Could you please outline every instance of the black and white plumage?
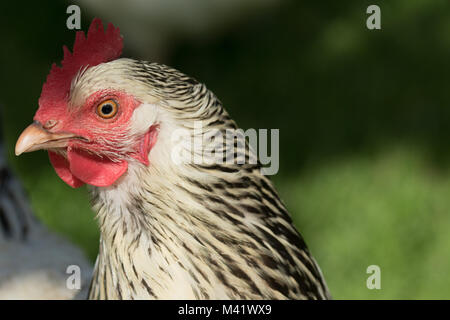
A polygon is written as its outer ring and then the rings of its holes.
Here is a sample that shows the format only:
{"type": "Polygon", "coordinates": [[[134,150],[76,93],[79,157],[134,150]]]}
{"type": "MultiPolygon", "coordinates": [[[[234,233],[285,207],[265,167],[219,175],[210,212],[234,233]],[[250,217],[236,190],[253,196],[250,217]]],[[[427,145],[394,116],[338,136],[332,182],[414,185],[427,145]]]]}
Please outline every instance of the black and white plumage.
{"type": "Polygon", "coordinates": [[[37,220],[29,206],[28,200],[19,182],[7,165],[0,133],[0,300],[7,299],[82,299],[86,298],[92,273],[92,267],[80,250],[64,239],[50,231],[37,220]],[[67,278],[71,275],[66,272],[69,265],[77,265],[81,271],[81,289],[75,289],[66,285],[67,278]]]}
{"type": "Polygon", "coordinates": [[[16,154],[43,149],[48,150],[51,162],[60,178],[73,188],[88,184],[101,233],[99,252],[89,294],[89,299],[325,299],[330,297],[321,271],[294,226],[286,209],[248,144],[215,95],[202,84],[174,69],[160,64],[121,58],[122,40],[118,29],[111,25],[104,31],[100,19],[93,19],[86,39],[82,32],[77,33],[73,53],[65,49],[61,68],[53,66],[43,88],[33,123],[21,134],[16,145],[16,154]]]}
{"type": "MultiPolygon", "coordinates": [[[[262,174],[260,164],[218,164],[216,160],[209,164],[182,163],[176,165],[169,156],[174,146],[170,135],[177,129],[187,129],[186,142],[194,138],[194,123],[202,120],[206,133],[216,129],[221,132],[237,128],[217,98],[203,84],[169,67],[128,59],[120,59],[88,69],[72,84],[71,101],[82,101],[92,93],[106,87],[132,94],[142,103],[134,112],[129,139],[156,124],[159,128],[158,139],[149,156],[149,167],[130,159],[127,173],[110,187],[91,187],[92,205],[97,212],[101,231],[100,251],[96,265],[90,295],[90,299],[128,299],[139,298],[172,299],[325,299],[330,297],[320,269],[310,254],[302,238],[296,230],[288,213],[269,179],[262,174]]],[[[235,155],[235,159],[255,157],[246,145],[236,145],[234,140],[223,144],[224,151],[235,155]]],[[[203,153],[213,142],[204,137],[202,150],[195,149],[193,153],[203,153]]],[[[109,141],[119,149],[123,146],[115,141],[109,141]]]]}

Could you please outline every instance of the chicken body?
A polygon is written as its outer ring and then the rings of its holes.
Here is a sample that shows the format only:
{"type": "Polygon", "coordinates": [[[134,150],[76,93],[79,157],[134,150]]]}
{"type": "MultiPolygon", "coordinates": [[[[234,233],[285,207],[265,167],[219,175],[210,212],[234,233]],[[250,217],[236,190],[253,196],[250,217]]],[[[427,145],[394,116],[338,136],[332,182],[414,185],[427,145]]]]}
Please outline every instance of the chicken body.
{"type": "MultiPolygon", "coordinates": [[[[186,141],[195,139],[194,128],[196,121],[203,121],[204,131],[237,129],[217,98],[203,85],[171,68],[128,59],[120,59],[87,71],[74,86],[75,92],[87,82],[94,84],[94,91],[103,86],[103,80],[116,89],[131,93],[144,104],[136,110],[134,128],[147,128],[155,124],[159,125],[158,141],[149,153],[150,163],[148,167],[136,161],[131,161],[126,174],[110,187],[92,187],[91,192],[101,229],[100,252],[96,266],[90,298],[105,299],[155,298],[162,299],[322,299],[328,297],[327,289],[319,268],[293,225],[290,217],[268,178],[262,175],[260,164],[218,164],[213,160],[211,165],[190,163],[176,164],[169,157],[174,146],[170,135],[177,129],[187,129],[186,141]],[[120,79],[110,81],[120,69],[120,79]]],[[[255,157],[246,145],[236,148],[233,141],[225,142],[225,153],[248,159],[255,157]]],[[[192,153],[201,154],[215,142],[208,141],[205,133],[202,146],[192,153]]]]}
{"type": "Polygon", "coordinates": [[[89,299],[327,299],[329,295],[323,276],[302,238],[295,228],[285,207],[246,141],[228,132],[238,129],[215,95],[199,82],[172,68],[155,63],[119,58],[122,44],[119,32],[110,24],[105,34],[95,19],[85,40],[83,34],[77,33],[73,56],[66,49],[62,68],[53,67],[42,92],[34,122],[23,132],[16,145],[16,154],[46,148],[56,172],[72,188],[88,184],[101,233],[100,246],[89,295],[89,299]],[[218,133],[223,139],[214,138],[218,133]]]}
{"type": "Polygon", "coordinates": [[[70,243],[50,231],[37,221],[28,204],[28,200],[19,182],[13,175],[7,166],[0,140],[0,300],[7,299],[86,299],[93,268],[80,250],[70,243]],[[67,285],[67,280],[71,274],[66,273],[69,265],[77,265],[80,269],[80,289],[67,285]]]}

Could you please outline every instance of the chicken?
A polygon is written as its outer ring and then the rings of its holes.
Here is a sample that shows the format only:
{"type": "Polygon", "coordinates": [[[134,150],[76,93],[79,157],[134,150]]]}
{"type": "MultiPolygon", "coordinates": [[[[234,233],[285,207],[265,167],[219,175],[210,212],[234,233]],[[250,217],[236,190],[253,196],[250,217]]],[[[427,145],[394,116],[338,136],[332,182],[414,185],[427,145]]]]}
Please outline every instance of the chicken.
{"type": "Polygon", "coordinates": [[[330,297],[325,281],[317,264],[293,224],[289,214],[270,181],[265,175],[251,148],[234,137],[226,135],[225,141],[213,140],[210,135],[238,129],[215,95],[202,84],[174,69],[163,65],[120,57],[123,44],[119,29],[110,24],[105,32],[100,19],[94,19],[85,38],[83,31],[77,32],[72,54],[65,46],[62,67],[53,66],[43,87],[34,121],[20,136],[16,145],[16,154],[43,149],[48,151],[51,164],[60,178],[73,188],[88,185],[101,234],[99,250],[89,295],[89,299],[325,299],[330,297]],[[199,155],[203,155],[202,161],[193,161],[188,155],[199,155]],[[196,129],[202,123],[203,134],[199,135],[196,129]],[[206,153],[213,146],[219,153],[206,153]]]}
{"type": "Polygon", "coordinates": [[[0,140],[0,299],[61,299],[86,298],[92,273],[92,267],[80,250],[59,236],[52,233],[40,223],[33,214],[30,208],[26,197],[19,182],[13,175],[6,162],[2,143],[0,140]],[[80,268],[80,288],[67,286],[67,281],[72,274],[69,266],[76,266],[80,268]]]}

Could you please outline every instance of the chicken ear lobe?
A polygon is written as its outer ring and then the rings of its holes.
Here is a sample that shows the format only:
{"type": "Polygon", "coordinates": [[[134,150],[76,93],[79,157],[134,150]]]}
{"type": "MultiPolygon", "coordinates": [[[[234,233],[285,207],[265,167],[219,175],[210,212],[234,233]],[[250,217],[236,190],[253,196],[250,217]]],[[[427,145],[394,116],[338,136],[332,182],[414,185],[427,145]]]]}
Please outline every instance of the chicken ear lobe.
{"type": "Polygon", "coordinates": [[[156,125],[151,127],[141,139],[139,146],[139,151],[138,149],[135,153],[131,154],[131,156],[140,162],[147,166],[150,164],[149,161],[149,153],[155,144],[157,139],[159,127],[160,126],[156,125]]]}

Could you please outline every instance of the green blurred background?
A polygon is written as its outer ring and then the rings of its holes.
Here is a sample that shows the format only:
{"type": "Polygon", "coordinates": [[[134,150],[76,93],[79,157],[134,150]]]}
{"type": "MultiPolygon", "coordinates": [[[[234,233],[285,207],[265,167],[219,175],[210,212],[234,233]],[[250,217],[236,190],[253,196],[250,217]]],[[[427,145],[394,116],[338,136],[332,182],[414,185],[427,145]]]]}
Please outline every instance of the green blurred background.
{"type": "MultiPolygon", "coordinates": [[[[219,10],[204,10],[209,22],[198,25],[206,16],[185,15],[184,25],[177,25],[177,16],[171,14],[202,2],[186,0],[183,8],[158,12],[157,1],[150,1],[147,9],[139,8],[140,20],[122,14],[121,23],[112,19],[111,8],[85,6],[86,1],[77,2],[82,9],[82,29],[86,30],[94,15],[119,26],[125,39],[125,55],[169,64],[205,83],[221,100],[242,128],[280,128],[280,171],[273,179],[296,223],[322,268],[334,299],[450,299],[450,156],[448,142],[450,135],[450,4],[447,0],[339,1],[273,1],[264,7],[242,0],[222,18],[219,10]],[[366,29],[366,7],[374,3],[381,7],[382,29],[373,31],[366,29]],[[366,288],[367,267],[374,264],[381,267],[381,290],[370,290],[366,288]],[[152,28],[152,19],[145,19],[150,12],[160,18],[158,28],[152,28]],[[158,39],[162,41],[139,42],[139,38],[158,39]],[[196,27],[189,33],[189,20],[196,27]],[[172,22],[165,29],[163,21],[172,22]],[[133,28],[140,31],[131,35],[133,28]]],[[[87,255],[94,261],[98,247],[98,232],[85,188],[73,190],[57,177],[50,165],[45,152],[26,154],[17,159],[13,154],[13,146],[22,129],[32,120],[43,83],[52,63],[62,60],[62,44],[73,45],[74,32],[66,28],[68,2],[35,1],[27,3],[7,2],[0,6],[0,104],[11,165],[24,183],[36,213],[50,228],[64,235],[85,249],[87,255]]]]}

